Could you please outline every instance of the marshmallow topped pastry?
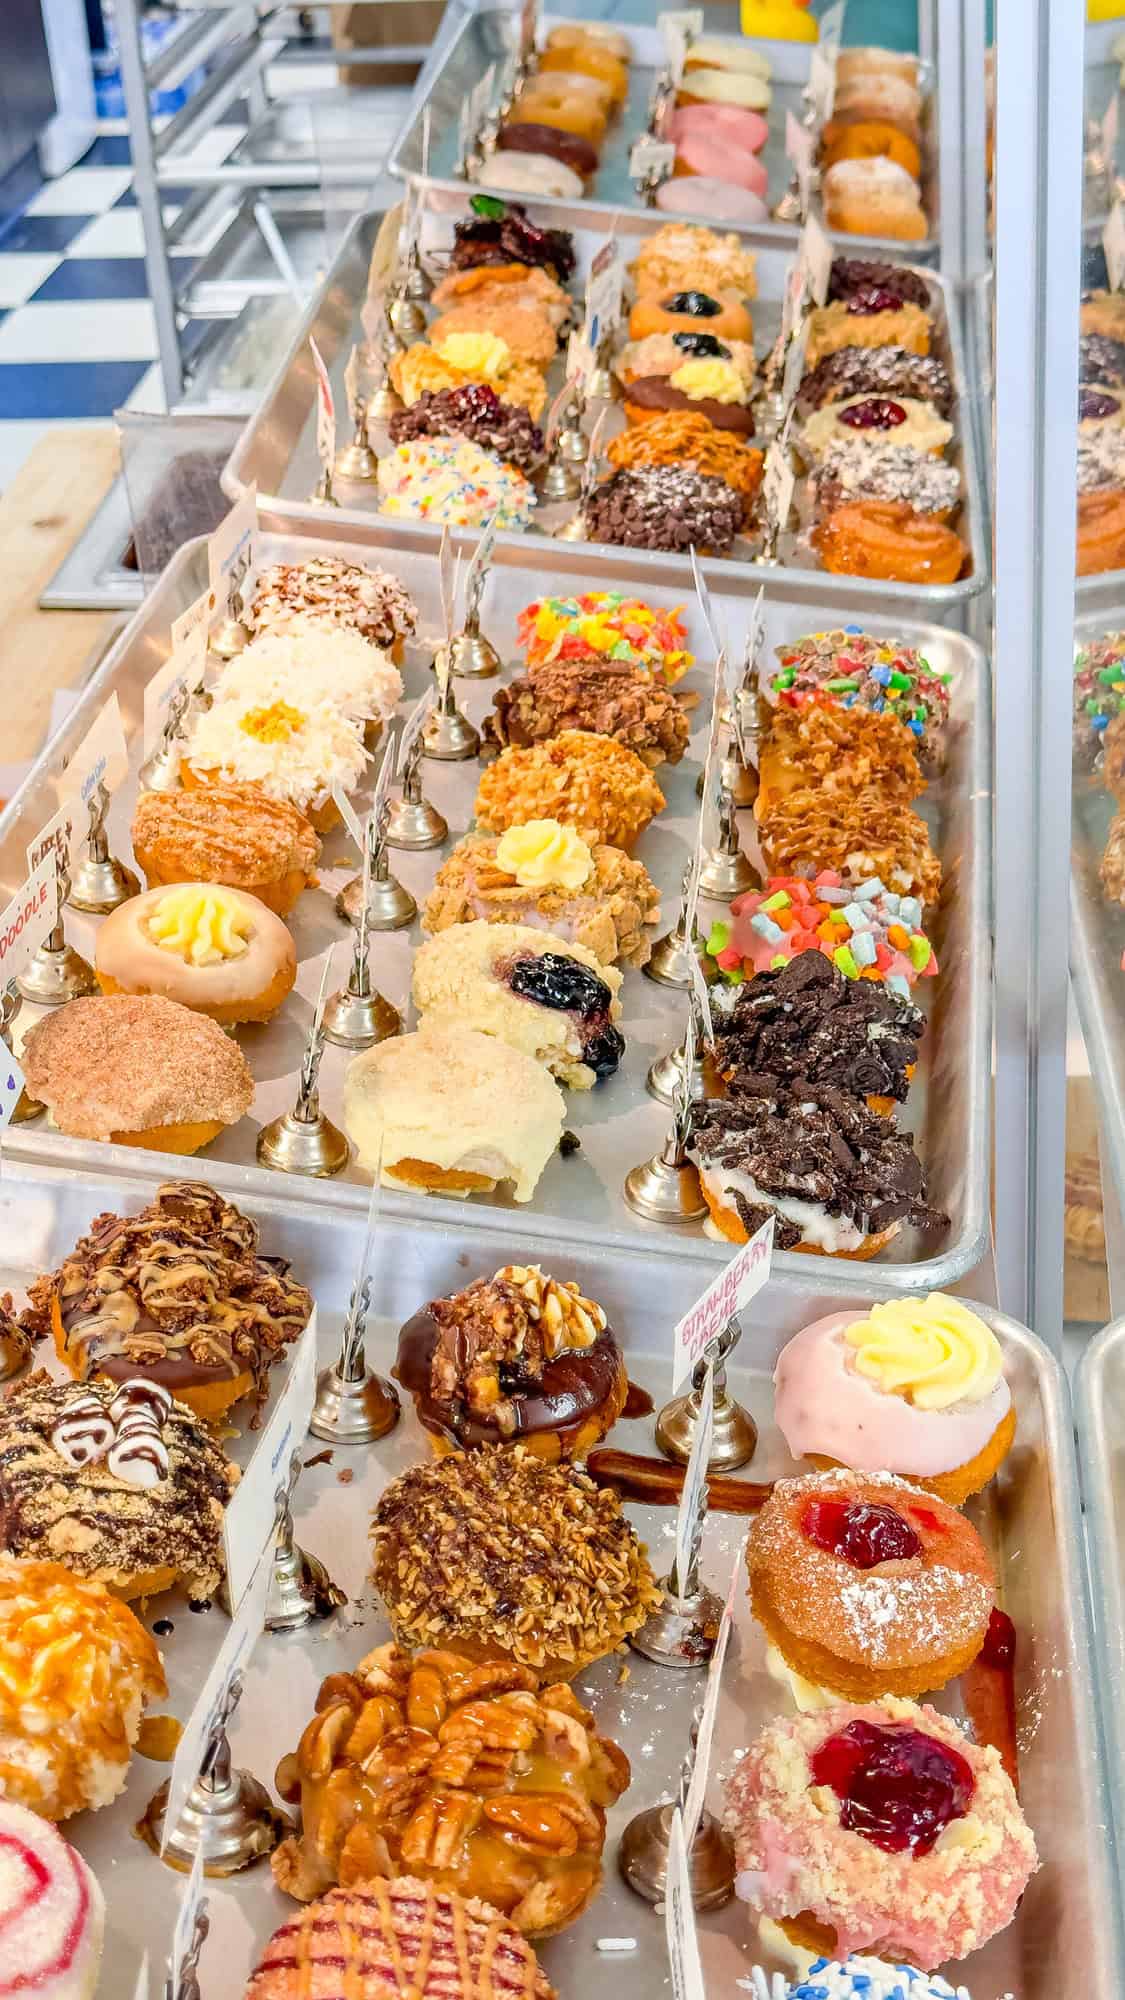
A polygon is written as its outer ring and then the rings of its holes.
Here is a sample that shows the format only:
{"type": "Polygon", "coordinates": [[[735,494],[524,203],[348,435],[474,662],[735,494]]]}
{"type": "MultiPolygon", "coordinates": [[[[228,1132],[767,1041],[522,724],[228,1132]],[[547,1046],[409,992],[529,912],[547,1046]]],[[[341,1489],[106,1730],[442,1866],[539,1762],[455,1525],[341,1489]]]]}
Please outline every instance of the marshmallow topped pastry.
{"type": "Polygon", "coordinates": [[[961,1301],[939,1292],[924,1298],[905,1297],[873,1305],[866,1314],[838,1313],[821,1318],[800,1331],[782,1350],[775,1373],[775,1414],[790,1451],[819,1465],[844,1465],[858,1471],[890,1471],[957,1506],[988,1482],[1010,1449],[1015,1430],[1015,1414],[998,1340],[984,1320],[961,1301]]]}
{"type": "Polygon", "coordinates": [[[104,1936],[105,1904],[98,1882],[82,1857],[48,1822],[21,1805],[0,1801],[0,2000],[19,1995],[24,2000],[92,2000],[97,1984],[104,1936]]]}

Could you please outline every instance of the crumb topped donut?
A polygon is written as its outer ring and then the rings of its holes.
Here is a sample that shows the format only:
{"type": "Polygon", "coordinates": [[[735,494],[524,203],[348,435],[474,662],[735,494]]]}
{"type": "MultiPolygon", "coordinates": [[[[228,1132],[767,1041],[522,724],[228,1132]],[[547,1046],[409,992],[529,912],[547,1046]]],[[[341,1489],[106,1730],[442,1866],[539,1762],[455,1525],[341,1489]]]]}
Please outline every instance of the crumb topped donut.
{"type": "Polygon", "coordinates": [[[914,1696],[939,1688],[970,1665],[983,1644],[995,1598],[994,1569],[978,1533],[954,1508],[885,1473],[855,1473],[839,1468],[779,1482],[748,1533],[747,1558],[753,1612],[789,1667],[807,1681],[856,1700],[883,1694],[914,1696]]]}

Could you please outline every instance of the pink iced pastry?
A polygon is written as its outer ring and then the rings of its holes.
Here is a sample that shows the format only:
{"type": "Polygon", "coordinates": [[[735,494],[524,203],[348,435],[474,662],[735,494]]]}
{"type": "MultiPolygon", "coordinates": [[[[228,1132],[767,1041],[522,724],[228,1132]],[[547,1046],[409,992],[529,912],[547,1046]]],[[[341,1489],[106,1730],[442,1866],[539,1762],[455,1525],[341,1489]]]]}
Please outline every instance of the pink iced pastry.
{"type": "Polygon", "coordinates": [[[96,1988],[104,1928],[104,1904],[100,1888],[86,1863],[52,1825],[22,1806],[0,1801],[0,2000],[13,1996],[35,1996],[35,2000],[89,2000],[96,1988]]]}
{"type": "Polygon", "coordinates": [[[696,216],[705,216],[711,221],[750,224],[768,220],[768,208],[760,197],[727,181],[708,176],[688,175],[668,178],[658,186],[655,196],[656,206],[666,212],[696,216]]]}
{"type": "Polygon", "coordinates": [[[765,119],[758,112],[732,105],[710,104],[682,106],[670,113],[663,136],[677,143],[686,136],[700,134],[727,139],[753,153],[759,153],[767,141],[769,128],[765,119]]]}
{"type": "Polygon", "coordinates": [[[825,870],[811,879],[770,877],[761,891],[748,892],[732,902],[730,920],[716,920],[707,939],[707,950],[728,982],[736,983],[756,972],[777,969],[804,950],[820,950],[848,977],[883,981],[906,997],[917,978],[937,975],[937,957],[922,929],[923,909],[919,899],[888,891],[878,878],[846,886],[839,872],[825,870]]]}
{"type": "Polygon", "coordinates": [[[760,197],[765,195],[768,183],[767,172],[759,159],[723,135],[696,133],[686,135],[677,142],[676,160],[681,172],[730,184],[760,197]]]}
{"type": "Polygon", "coordinates": [[[1008,1924],[1038,1861],[1035,1844],[997,1750],[977,1747],[955,1723],[928,1706],[888,1699],[865,1705],[844,1704],[768,1724],[727,1782],[726,1824],[736,1843],[736,1892],[759,1915],[782,1921],[795,1942],[809,1939],[799,1920],[811,1918],[833,1934],[836,1955],[865,1950],[927,1970],[972,1953],[1008,1924]]]}
{"type": "Polygon", "coordinates": [[[779,1355],[774,1377],[776,1421],[793,1456],[826,1459],[862,1472],[886,1471],[925,1484],[956,1504],[985,1484],[1010,1445],[1014,1427],[1011,1394],[1002,1372],[1002,1355],[996,1336],[980,1316],[958,1299],[935,1292],[924,1298],[906,1296],[874,1305],[866,1312],[839,1312],[813,1322],[790,1340],[779,1355]]]}

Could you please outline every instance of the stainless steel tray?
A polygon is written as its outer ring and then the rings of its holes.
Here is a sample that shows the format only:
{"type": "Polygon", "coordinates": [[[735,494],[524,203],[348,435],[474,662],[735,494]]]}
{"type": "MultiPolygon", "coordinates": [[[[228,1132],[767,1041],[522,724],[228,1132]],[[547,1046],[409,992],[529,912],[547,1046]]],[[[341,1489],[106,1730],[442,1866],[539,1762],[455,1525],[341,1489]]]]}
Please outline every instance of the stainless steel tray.
{"type": "MultiPolygon", "coordinates": [[[[988,1241],[990,978],[991,707],[988,665],[978,647],[949,629],[896,618],[892,629],[954,675],[949,773],[924,796],[949,890],[934,933],[943,975],[919,989],[933,1017],[906,1114],[929,1174],[931,1198],[954,1218],[947,1237],[928,1248],[915,1232],[903,1231],[884,1269],[886,1282],[906,1290],[945,1284],[977,1266],[988,1241]]],[[[608,1247],[644,1241],[673,1257],[702,1255],[717,1264],[727,1252],[692,1229],[670,1233],[633,1216],[620,1191],[627,1170],[654,1153],[668,1129],[668,1113],[644,1093],[645,1070],[683,1033],[684,999],[631,971],[626,974],[623,1018],[629,1044],[620,1074],[602,1089],[568,1096],[568,1121],[583,1141],[577,1155],[553,1159],[528,1207],[472,1204],[474,1224],[526,1239],[568,1242],[580,1234],[608,1247]]],[[[328,1185],[272,1174],[253,1164],[257,1129],[292,1103],[296,1067],[327,949],[345,935],[330,902],[356,865],[339,833],[328,842],[320,876],[325,893],[304,896],[291,922],[300,962],[298,987],[272,1026],[240,1036],[258,1086],[252,1114],[221,1136],[199,1164],[218,1184],[305,1206],[363,1207],[368,1193],[354,1166],[328,1185]]],[[[182,549],[0,820],[0,878],[14,889],[25,876],[25,847],[56,808],[56,775],[109,693],[116,690],[135,756],[145,684],[168,652],[170,623],[206,583],[205,544],[200,540],[182,549]]],[[[405,533],[387,548],[378,520],[328,539],[322,512],[313,526],[264,518],[259,553],[261,563],[324,551],[389,562],[419,603],[423,628],[435,635],[439,617],[438,578],[430,537],[405,533]]],[[[703,699],[693,716],[693,743],[683,764],[661,769],[668,805],[637,846],[661,890],[669,923],[698,817],[695,783],[705,747],[709,703],[703,699]]],[[[586,588],[590,573],[579,549],[552,544],[532,578],[518,549],[499,547],[484,603],[484,625],[506,658],[514,653],[515,615],[535,590],[586,588]]],[[[137,1153],[63,1138],[41,1121],[6,1134],[5,1157],[135,1174],[137,1153]]],[[[454,839],[468,827],[479,772],[476,764],[442,766],[423,764],[425,789],[448,819],[454,839]]],[[[374,939],[373,976],[393,1003],[405,1009],[416,929],[374,939]]],[[[841,617],[822,601],[816,610],[777,591],[765,603],[766,646],[841,617]]],[[[458,1230],[467,1211],[458,1202],[388,1193],[388,1207],[458,1230]]],[[[622,560],[605,564],[598,581],[638,587],[655,603],[672,606],[684,598],[622,560]]],[[[392,864],[421,903],[442,856],[395,854],[392,864]]],[[[339,1122],[346,1051],[327,1049],[320,1090],[327,1113],[339,1122]]],[[[127,853],[136,779],[132,777],[114,798],[109,823],[115,853],[127,853]]],[[[712,598],[737,647],[747,626],[749,601],[715,587],[712,598]]],[[[91,957],[98,921],[67,912],[67,935],[91,957]]],[[[424,688],[430,656],[425,644],[413,648],[406,672],[408,697],[424,688]]],[[[492,683],[468,683],[458,691],[474,721],[490,707],[492,683]]],[[[843,1265],[839,1282],[845,1289],[866,1290],[871,1265],[843,1265]]],[[[708,652],[698,608],[687,606],[692,649],[703,660],[708,652]]],[[[336,954],[342,985],[349,955],[336,954]]]]}
{"type": "MultiPolygon", "coordinates": [[[[459,109],[493,62],[500,76],[519,18],[503,4],[471,8],[460,1],[447,11],[439,48],[417,90],[388,160],[389,171],[406,180],[464,194],[468,185],[459,174],[459,109]],[[430,160],[427,171],[423,141],[423,110],[431,106],[430,160]]],[[[629,175],[630,146],[647,130],[648,108],[657,76],[665,66],[663,42],[655,22],[620,21],[632,44],[628,100],[607,133],[591,195],[581,208],[607,217],[619,212],[646,218],[652,227],[669,218],[646,206],[629,175]]],[[[792,170],[785,153],[786,112],[802,119],[812,45],[761,38],[758,45],[772,67],[772,96],[768,116],[770,135],[760,157],[769,175],[767,202],[774,207],[788,188],[792,170]]],[[[923,201],[931,226],[926,238],[909,246],[910,257],[926,261],[936,258],[940,244],[938,150],[939,108],[935,83],[927,96],[923,201]]],[[[798,225],[768,221],[750,225],[724,224],[752,242],[794,244],[798,225]]],[[[841,245],[857,245],[856,254],[885,253],[901,257],[904,246],[899,239],[836,234],[841,245]]],[[[547,14],[542,22],[543,35],[568,16],[547,14]]],[[[722,31],[730,32],[729,16],[724,9],[719,19],[722,31]]],[[[813,198],[818,217],[823,219],[818,195],[813,198]]],[[[703,210],[691,220],[712,220],[703,210]]],[[[548,200],[543,206],[557,211],[559,204],[548,200]]]]}
{"type": "MultiPolygon", "coordinates": [[[[320,511],[308,505],[319,471],[315,440],[316,379],[308,339],[314,336],[333,381],[337,410],[345,412],[344,373],[353,345],[364,340],[361,315],[367,292],[371,249],[383,216],[378,211],[357,218],[224,471],[223,485],[234,500],[255,480],[262,505],[287,518],[316,521],[320,511]]],[[[878,606],[912,615],[922,605],[929,616],[944,621],[986,588],[989,576],[989,545],[977,439],[962,342],[961,316],[953,290],[937,273],[923,269],[940,323],[939,351],[954,380],[956,441],[949,456],[962,469],[964,531],[971,554],[971,575],[949,586],[920,586],[826,573],[792,531],[782,536],[778,566],[730,557],[708,559],[704,566],[715,587],[730,587],[804,592],[807,602],[832,600],[866,611],[878,606]]],[[[758,346],[764,353],[778,329],[789,250],[772,244],[758,249],[759,295],[753,306],[758,346]]],[[[666,579],[686,590],[692,581],[688,558],[666,552],[621,551],[599,543],[579,542],[586,564],[600,570],[607,556],[628,556],[637,577],[666,579]]],[[[340,509],[334,518],[341,527],[377,520],[388,547],[396,545],[405,524],[378,514],[370,487],[336,482],[340,509]]],[[[581,287],[592,259],[606,238],[601,228],[591,228],[588,207],[555,204],[549,219],[573,231],[578,262],[575,285],[581,287]]],[[[452,244],[453,221],[466,211],[464,190],[452,196],[431,195],[436,204],[423,218],[423,243],[437,250],[452,244]]],[[[541,509],[547,536],[535,530],[502,532],[496,539],[544,560],[547,541],[574,510],[572,505],[541,509]]],[[[627,240],[648,233],[650,222],[627,213],[618,218],[618,235],[627,240]]],[[[468,546],[476,536],[454,528],[453,539],[468,546]]],[[[426,530],[436,545],[437,527],[426,530]]]]}
{"type": "MultiPolygon", "coordinates": [[[[980,1307],[1001,1340],[1018,1416],[1017,1444],[975,1515],[996,1562],[1001,1600],[1018,1626],[1017,1711],[1023,1802],[1043,1859],[1009,1930],[963,1966],[963,1976],[978,1997],[1012,1992],[1024,2000],[1081,1992],[1084,2000],[1118,2000],[1125,1986],[1116,1928],[1104,1781],[1099,1765],[1071,1422],[1065,1377],[1041,1342],[1009,1318],[980,1307]]],[[[235,1762],[270,1784],[279,1756],[295,1746],[324,1675],[348,1668],[388,1635],[367,1583],[367,1522],[383,1485],[427,1450],[410,1412],[390,1439],[369,1451],[342,1451],[304,1473],[295,1501],[297,1539],[325,1559],[352,1601],[339,1619],[288,1638],[262,1637],[251,1660],[231,1734],[235,1762]]],[[[617,1660],[604,1661],[580,1680],[602,1730],[623,1744],[632,1762],[633,1784],[609,1817],[604,1891],[583,1921],[541,1949],[548,1976],[570,2000],[651,2000],[666,1980],[663,1920],[626,1890],[616,1875],[616,1847],[627,1819],[673,1786],[701,1681],[631,1657],[624,1685],[617,1660]],[[598,1939],[635,1938],[629,1955],[600,1953],[598,1939]]],[[[163,1772],[138,1756],[123,1795],[112,1807],[68,1821],[66,1830],[99,1874],[110,1909],[100,1993],[132,1995],[141,1950],[148,1949],[156,1992],[184,1884],[129,1835],[163,1772]]],[[[650,1245],[620,1253],[576,1237],[564,1266],[606,1309],[627,1353],[631,1374],[661,1402],[669,1392],[669,1332],[709,1274],[700,1259],[653,1256],[650,1245]]],[[[394,1330],[419,1304],[524,1249],[519,1239],[481,1229],[475,1211],[447,1230],[388,1211],[381,1222],[368,1356],[384,1372],[393,1362],[394,1330]]],[[[0,1280],[19,1292],[34,1273],[68,1249],[96,1212],[147,1199],[152,1184],[4,1168],[0,1196],[6,1258],[0,1280]]],[[[793,1469],[772,1422],[771,1373],[780,1345],[811,1317],[855,1303],[830,1266],[778,1277],[757,1296],[732,1373],[732,1387],[758,1418],[761,1440],[751,1476],[768,1479],[793,1469]]],[[[326,1230],[317,1217],[253,1189],[239,1198],[262,1222],[264,1243],[291,1260],[318,1300],[324,1361],[332,1359],[363,1239],[363,1217],[338,1215],[326,1230]]],[[[263,1868],[208,1888],[211,1928],[200,1967],[206,2000],[240,2000],[256,1952],[294,1907],[263,1868]]],[[[763,1643],[740,1590],[712,1758],[711,1804],[738,1753],[788,1701],[765,1672],[763,1643]]],[[[184,1718],[223,1631],[221,1610],[194,1618],[171,1596],[149,1602],[147,1622],[170,1616],[175,1630],[162,1641],[171,1688],[167,1709],[184,1718]]],[[[736,1903],[700,1924],[707,1991],[732,1995],[760,1952],[745,1909],[736,1903]]],[[[707,1581],[725,1586],[746,1522],[722,1515],[708,1523],[703,1566],[707,1581]]],[[[672,1516],[667,1510],[629,1508],[660,1572],[668,1565],[672,1516]]],[[[614,1432],[624,1448],[651,1450],[651,1424],[640,1422],[614,1432]]],[[[871,1272],[864,1298],[885,1295],[871,1272]]]]}
{"type": "Polygon", "coordinates": [[[1111,1807],[1119,1855],[1125,1842],[1125,1714],[1121,1696],[1125,1683],[1125,1401],[1125,1318],[1112,1321],[1084,1350],[1075,1376],[1075,1397],[1096,1672],[1111,1807]]]}

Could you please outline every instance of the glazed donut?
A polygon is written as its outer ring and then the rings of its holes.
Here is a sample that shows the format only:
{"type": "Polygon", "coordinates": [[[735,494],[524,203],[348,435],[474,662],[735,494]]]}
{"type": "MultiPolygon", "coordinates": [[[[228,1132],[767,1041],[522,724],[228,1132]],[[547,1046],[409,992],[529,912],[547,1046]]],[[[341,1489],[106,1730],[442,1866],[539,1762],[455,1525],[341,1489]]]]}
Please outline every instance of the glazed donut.
{"type": "Polygon", "coordinates": [[[591,44],[598,50],[607,52],[624,64],[630,63],[632,51],[628,36],[610,24],[598,21],[585,21],[570,23],[563,23],[551,29],[547,37],[545,46],[548,51],[566,50],[591,44]]]}
{"type": "Polygon", "coordinates": [[[628,95],[629,75],[625,64],[609,51],[586,39],[567,48],[549,47],[541,54],[538,74],[557,72],[582,74],[604,81],[610,88],[615,102],[622,103],[628,95]]]}
{"type": "Polygon", "coordinates": [[[516,120],[503,126],[497,138],[497,147],[500,152],[512,151],[553,159],[584,180],[594,175],[598,165],[598,154],[593,144],[579,133],[567,131],[557,126],[539,121],[516,120]]]}
{"type": "Polygon", "coordinates": [[[530,86],[520,96],[515,107],[515,121],[548,125],[558,130],[571,133],[589,141],[596,149],[604,138],[607,122],[605,109],[602,105],[585,100],[562,86],[552,87],[548,78],[539,87],[530,86]]]}
{"type": "Polygon", "coordinates": [[[1078,575],[1094,575],[1125,567],[1125,490],[1108,489],[1080,495],[1077,504],[1077,550],[1076,571],[1078,575]]]}
{"type": "Polygon", "coordinates": [[[716,221],[749,224],[769,220],[768,206],[762,198],[729,182],[705,176],[693,175],[678,177],[673,175],[661,183],[655,192],[655,206],[664,212],[689,216],[706,215],[716,221]]]}
{"type": "Polygon", "coordinates": [[[768,109],[771,98],[770,84],[763,78],[753,73],[698,66],[685,73],[676,100],[677,106],[708,103],[732,104],[741,108],[764,112],[768,109]]]}
{"type": "Polygon", "coordinates": [[[674,173],[680,176],[697,175],[728,182],[760,197],[764,196],[768,185],[768,174],[758,157],[722,133],[707,135],[697,131],[685,134],[677,143],[674,173]]]}
{"type": "Polygon", "coordinates": [[[858,80],[876,79],[882,76],[895,77],[906,83],[918,87],[918,61],[916,56],[874,47],[853,47],[838,50],[835,63],[837,84],[843,86],[858,80]]]}
{"type": "Polygon", "coordinates": [[[769,136],[768,122],[758,112],[733,105],[709,104],[684,106],[674,109],[668,117],[664,136],[678,144],[686,135],[699,133],[726,138],[755,154],[760,153],[769,136]]]}
{"type": "MultiPolygon", "coordinates": [[[[180,764],[181,783],[185,790],[207,789],[213,787],[229,788],[230,780],[224,778],[222,769],[195,765],[185,757],[180,764]]],[[[304,808],[304,816],[316,832],[323,835],[341,823],[341,814],[330,794],[322,803],[304,808]]]]}
{"type": "Polygon", "coordinates": [[[657,332],[706,331],[721,339],[728,338],[751,342],[753,337],[753,326],[749,311],[732,290],[713,294],[701,290],[685,289],[657,297],[645,296],[638,299],[631,310],[629,322],[629,338],[636,340],[657,332]]]}
{"type": "Polygon", "coordinates": [[[845,79],[837,85],[834,104],[834,114],[838,119],[850,115],[863,120],[874,119],[892,123],[917,143],[920,133],[921,98],[916,86],[903,79],[889,76],[869,77],[845,79]]]}
{"type": "Polygon", "coordinates": [[[864,576],[881,580],[923,584],[950,584],[959,578],[969,552],[956,532],[930,516],[919,514],[901,502],[858,501],[835,509],[814,529],[812,538],[825,568],[833,573],[864,576]]]}
{"type": "Polygon", "coordinates": [[[106,917],[97,935],[95,967],[102,993],[159,994],[225,1025],[270,1019],[289,993],[296,978],[296,952],[290,933],[279,918],[253,895],[211,884],[187,883],[172,887],[157,887],[127,901],[106,917]]]}
{"type": "Polygon", "coordinates": [[[916,180],[920,180],[921,168],[920,150],[915,140],[888,121],[871,118],[852,121],[833,118],[825,125],[822,135],[822,154],[824,166],[831,167],[841,160],[857,158],[886,157],[901,166],[916,180]]]}
{"type": "Polygon", "coordinates": [[[791,1670],[813,1686],[856,1701],[887,1695],[913,1698],[942,1687],[969,1666],[983,1645],[995,1599],[994,1568],[976,1529],[956,1508],[892,1475],[835,1469],[779,1481],[749,1530],[747,1554],[752,1612],[791,1670]]]}

